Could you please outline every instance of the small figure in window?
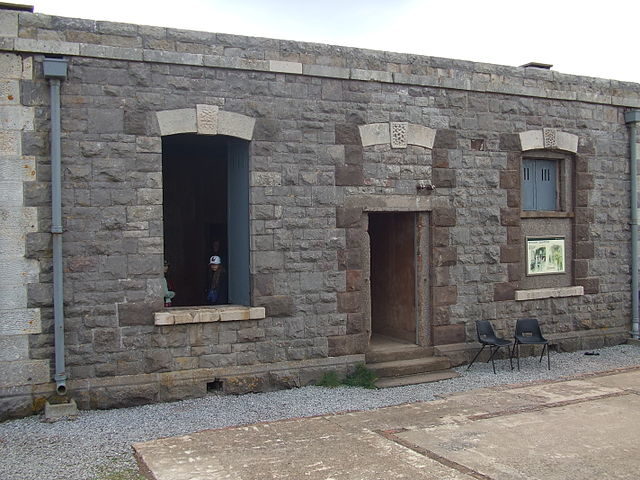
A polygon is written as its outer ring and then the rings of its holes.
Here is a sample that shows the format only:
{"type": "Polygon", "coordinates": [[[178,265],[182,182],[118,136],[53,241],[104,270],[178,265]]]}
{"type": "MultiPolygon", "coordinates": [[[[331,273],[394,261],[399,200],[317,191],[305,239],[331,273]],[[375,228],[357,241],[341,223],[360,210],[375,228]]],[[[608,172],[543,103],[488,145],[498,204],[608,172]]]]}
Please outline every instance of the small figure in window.
{"type": "Polygon", "coordinates": [[[226,270],[222,265],[221,258],[216,255],[210,256],[209,265],[209,269],[207,281],[207,290],[206,295],[207,303],[211,305],[219,305],[227,303],[227,293],[226,270]]]}
{"type": "Polygon", "coordinates": [[[212,242],[212,251],[211,255],[220,257],[221,261],[225,258],[224,257],[221,246],[221,242],[218,238],[214,238],[212,242]]]}
{"type": "Polygon", "coordinates": [[[168,273],[170,265],[165,259],[164,264],[164,275],[162,279],[162,283],[164,295],[164,307],[172,307],[172,300],[175,296],[174,288],[171,282],[168,277],[168,273]]]}

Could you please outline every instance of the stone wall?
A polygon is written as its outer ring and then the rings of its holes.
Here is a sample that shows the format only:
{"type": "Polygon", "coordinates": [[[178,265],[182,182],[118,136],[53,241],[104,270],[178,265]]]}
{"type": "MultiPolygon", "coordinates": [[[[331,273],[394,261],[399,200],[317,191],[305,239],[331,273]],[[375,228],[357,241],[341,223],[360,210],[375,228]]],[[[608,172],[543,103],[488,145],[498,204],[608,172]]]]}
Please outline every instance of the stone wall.
{"type": "Polygon", "coordinates": [[[628,133],[622,117],[625,107],[640,108],[640,85],[578,77],[537,69],[508,67],[329,46],[0,11],[2,62],[14,66],[2,81],[14,95],[3,96],[2,115],[2,208],[21,218],[4,220],[16,233],[0,247],[3,265],[15,265],[16,276],[2,275],[23,301],[1,312],[0,341],[14,346],[0,357],[2,368],[11,373],[0,387],[4,412],[24,413],[54,389],[47,379],[53,358],[50,228],[49,97],[41,66],[44,54],[62,55],[69,60],[69,75],[62,85],[62,126],[66,355],[70,389],[82,408],[118,406],[196,396],[222,387],[230,393],[308,384],[329,369],[345,369],[364,358],[370,331],[367,219],[369,211],[419,211],[430,250],[421,258],[428,275],[428,290],[421,299],[421,342],[443,346],[474,341],[474,319],[490,319],[501,333],[509,335],[518,316],[537,316],[562,350],[624,341],[629,324],[628,133]],[[251,257],[252,305],[266,308],[265,319],[158,326],[152,313],[162,310],[161,285],[163,243],[161,126],[157,113],[197,108],[256,120],[251,133],[251,257]],[[576,180],[574,214],[561,221],[572,233],[571,286],[581,286],[569,296],[550,295],[519,301],[516,292],[529,289],[523,280],[524,219],[520,212],[519,165],[524,151],[520,133],[547,129],[578,138],[575,152],[554,148],[573,162],[576,180]],[[32,329],[12,328],[14,316],[37,318],[32,329]]]}

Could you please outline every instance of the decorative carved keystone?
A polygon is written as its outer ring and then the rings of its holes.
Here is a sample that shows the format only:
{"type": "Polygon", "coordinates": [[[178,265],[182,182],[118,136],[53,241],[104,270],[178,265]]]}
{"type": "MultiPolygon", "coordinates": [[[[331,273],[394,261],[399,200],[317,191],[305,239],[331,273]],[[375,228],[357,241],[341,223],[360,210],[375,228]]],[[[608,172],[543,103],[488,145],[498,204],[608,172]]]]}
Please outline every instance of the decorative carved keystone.
{"type": "Polygon", "coordinates": [[[555,129],[551,128],[543,128],[543,132],[544,146],[545,149],[554,149],[558,148],[557,137],[557,133],[555,129]]]}
{"type": "Polygon", "coordinates": [[[206,135],[216,135],[218,132],[218,113],[219,109],[218,106],[197,104],[196,107],[196,113],[198,133],[206,135]]]}
{"type": "Polygon", "coordinates": [[[407,140],[408,122],[390,122],[390,128],[391,148],[407,148],[407,140]]]}

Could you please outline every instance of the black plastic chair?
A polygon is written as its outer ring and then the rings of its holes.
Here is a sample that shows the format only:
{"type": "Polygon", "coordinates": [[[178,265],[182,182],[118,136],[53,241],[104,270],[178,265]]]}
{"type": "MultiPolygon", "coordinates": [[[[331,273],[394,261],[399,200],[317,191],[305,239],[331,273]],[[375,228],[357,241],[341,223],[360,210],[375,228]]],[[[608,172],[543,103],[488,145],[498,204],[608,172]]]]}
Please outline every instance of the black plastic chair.
{"type": "MultiPolygon", "coordinates": [[[[494,374],[496,373],[494,358],[495,354],[501,347],[511,347],[512,342],[503,338],[497,337],[490,322],[487,320],[476,320],[476,326],[478,341],[482,344],[482,348],[480,350],[475,356],[467,368],[468,370],[472,365],[486,346],[489,346],[491,354],[489,359],[492,363],[494,374]]],[[[513,370],[512,356],[509,348],[508,349],[511,368],[513,370]]]]}
{"type": "Polygon", "coordinates": [[[541,363],[545,350],[545,348],[547,352],[548,368],[550,371],[549,344],[548,340],[543,337],[538,320],[535,318],[523,318],[516,321],[515,340],[513,347],[512,355],[517,351],[517,362],[518,370],[520,370],[519,358],[520,356],[520,345],[543,345],[543,347],[539,362],[541,363]]]}

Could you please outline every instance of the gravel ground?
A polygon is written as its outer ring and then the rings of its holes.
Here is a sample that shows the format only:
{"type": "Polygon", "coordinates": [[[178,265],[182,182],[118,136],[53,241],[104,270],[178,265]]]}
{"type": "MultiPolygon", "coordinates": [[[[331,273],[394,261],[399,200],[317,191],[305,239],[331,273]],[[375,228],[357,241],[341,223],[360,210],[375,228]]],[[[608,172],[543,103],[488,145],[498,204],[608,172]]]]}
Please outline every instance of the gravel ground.
{"type": "Polygon", "coordinates": [[[496,361],[497,374],[493,374],[491,364],[476,363],[468,372],[465,367],[456,368],[462,377],[442,382],[377,390],[311,387],[269,393],[238,396],[213,395],[199,399],[113,410],[81,411],[77,419],[50,424],[42,422],[39,416],[0,423],[0,479],[5,480],[49,480],[130,479],[139,478],[133,473],[135,465],[130,444],[164,437],[179,435],[207,429],[352,410],[364,410],[410,402],[433,400],[452,393],[496,385],[554,379],[630,366],[640,366],[640,348],[628,344],[596,350],[599,355],[585,355],[585,351],[570,353],[551,353],[552,370],[548,372],[544,359],[541,365],[536,358],[521,359],[521,371],[510,371],[507,360],[496,361]]]}

